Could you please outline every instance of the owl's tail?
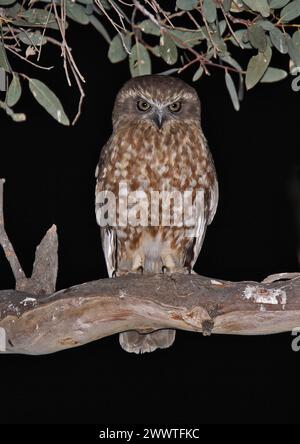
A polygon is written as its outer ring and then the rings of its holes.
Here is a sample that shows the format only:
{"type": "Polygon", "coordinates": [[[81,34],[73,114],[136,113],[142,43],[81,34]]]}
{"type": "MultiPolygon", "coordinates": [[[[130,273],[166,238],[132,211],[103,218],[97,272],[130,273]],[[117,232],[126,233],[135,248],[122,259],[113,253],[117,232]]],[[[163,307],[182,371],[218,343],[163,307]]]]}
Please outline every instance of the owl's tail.
{"type": "Polygon", "coordinates": [[[119,334],[119,338],[120,344],[125,351],[138,354],[141,353],[151,352],[155,350],[160,348],[162,349],[170,347],[173,343],[175,339],[175,335],[176,331],[169,329],[163,329],[147,334],[141,334],[135,331],[131,331],[119,334]]]}

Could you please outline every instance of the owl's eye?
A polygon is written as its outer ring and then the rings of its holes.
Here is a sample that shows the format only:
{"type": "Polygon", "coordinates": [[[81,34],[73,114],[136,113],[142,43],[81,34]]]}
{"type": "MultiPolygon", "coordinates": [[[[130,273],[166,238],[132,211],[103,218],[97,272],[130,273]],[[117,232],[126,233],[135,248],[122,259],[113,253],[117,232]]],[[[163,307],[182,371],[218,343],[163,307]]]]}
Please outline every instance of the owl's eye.
{"type": "Polygon", "coordinates": [[[145,112],[151,109],[151,106],[147,101],[143,100],[139,100],[137,103],[137,108],[141,111],[145,112]]]}
{"type": "Polygon", "coordinates": [[[168,108],[171,112],[175,113],[180,111],[181,110],[181,106],[182,106],[181,102],[177,101],[178,102],[175,102],[169,105],[168,108]]]}

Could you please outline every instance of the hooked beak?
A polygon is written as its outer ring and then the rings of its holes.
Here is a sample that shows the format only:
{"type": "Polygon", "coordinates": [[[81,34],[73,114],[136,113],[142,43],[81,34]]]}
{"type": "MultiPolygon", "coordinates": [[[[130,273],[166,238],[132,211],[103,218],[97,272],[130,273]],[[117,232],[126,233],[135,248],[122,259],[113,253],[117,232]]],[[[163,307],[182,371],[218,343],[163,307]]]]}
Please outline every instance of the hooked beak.
{"type": "Polygon", "coordinates": [[[155,111],[153,119],[153,120],[158,129],[161,129],[164,123],[165,119],[165,117],[163,111],[159,110],[155,111]]]}

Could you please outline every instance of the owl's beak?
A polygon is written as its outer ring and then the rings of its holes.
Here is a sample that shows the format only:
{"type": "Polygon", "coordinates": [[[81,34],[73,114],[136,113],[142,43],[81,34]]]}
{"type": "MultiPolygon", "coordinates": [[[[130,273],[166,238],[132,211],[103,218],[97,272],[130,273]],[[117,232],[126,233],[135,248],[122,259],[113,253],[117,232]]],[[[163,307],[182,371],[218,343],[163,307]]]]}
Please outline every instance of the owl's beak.
{"type": "Polygon", "coordinates": [[[153,116],[153,120],[156,125],[158,129],[161,129],[165,120],[165,118],[164,114],[162,110],[156,110],[153,116]]]}

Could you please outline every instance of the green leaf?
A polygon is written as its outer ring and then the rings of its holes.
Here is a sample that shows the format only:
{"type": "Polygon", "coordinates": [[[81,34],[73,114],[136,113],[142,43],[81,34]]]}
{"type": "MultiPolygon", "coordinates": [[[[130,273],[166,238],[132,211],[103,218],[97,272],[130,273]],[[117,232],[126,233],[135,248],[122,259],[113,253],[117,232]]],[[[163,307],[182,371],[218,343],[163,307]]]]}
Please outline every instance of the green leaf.
{"type": "Polygon", "coordinates": [[[47,28],[55,29],[59,29],[58,25],[56,21],[55,15],[51,12],[50,15],[48,10],[35,8],[31,8],[23,12],[22,17],[24,19],[31,24],[43,27],[47,25],[47,28]]]}
{"type": "Polygon", "coordinates": [[[19,100],[21,96],[22,92],[20,81],[18,76],[14,74],[11,82],[7,92],[6,98],[7,104],[9,107],[13,107],[19,100]]]}
{"type": "Polygon", "coordinates": [[[147,50],[141,43],[137,42],[132,48],[131,53],[129,57],[129,61],[130,69],[132,77],[151,74],[151,60],[149,54],[147,50]]]}
{"type": "Polygon", "coordinates": [[[15,3],[16,0],[0,0],[0,6],[8,6],[14,3],[15,3]]]}
{"type": "Polygon", "coordinates": [[[198,45],[203,40],[206,38],[204,33],[202,30],[196,31],[184,31],[173,29],[172,30],[168,30],[169,34],[173,35],[174,37],[174,42],[176,43],[177,47],[181,48],[192,47],[198,45]]]}
{"type": "Polygon", "coordinates": [[[202,66],[200,66],[195,73],[192,80],[194,81],[192,82],[194,82],[200,79],[203,74],[204,70],[202,66]]]}
{"type": "Polygon", "coordinates": [[[89,16],[86,14],[85,7],[76,3],[70,2],[69,3],[68,1],[66,11],[67,9],[67,16],[74,21],[80,24],[85,25],[89,24],[90,20],[89,21],[89,16]]]}
{"type": "Polygon", "coordinates": [[[248,28],[248,34],[249,40],[252,46],[257,49],[263,52],[266,50],[267,45],[267,41],[266,34],[264,30],[261,26],[254,24],[248,28]]]}
{"type": "Polygon", "coordinates": [[[260,13],[263,17],[268,17],[270,14],[270,7],[267,0],[243,0],[243,3],[247,6],[253,11],[260,13]]]}
{"type": "Polygon", "coordinates": [[[266,70],[266,71],[263,77],[261,78],[260,82],[263,83],[269,83],[276,82],[282,80],[287,77],[288,73],[284,70],[278,68],[270,67],[266,70]]]}
{"type": "Polygon", "coordinates": [[[269,65],[272,55],[272,51],[270,47],[268,47],[264,53],[260,52],[256,56],[252,56],[248,64],[246,75],[246,86],[247,90],[253,88],[260,80],[266,71],[269,65]]]}
{"type": "Polygon", "coordinates": [[[269,2],[270,8],[274,9],[278,9],[283,7],[288,3],[289,3],[290,0],[269,0],[269,2]]]}
{"type": "Polygon", "coordinates": [[[220,56],[221,60],[233,67],[238,71],[242,71],[242,68],[238,62],[232,58],[232,56],[228,53],[220,56]]]}
{"type": "Polygon", "coordinates": [[[297,67],[300,67],[300,46],[296,46],[294,42],[291,38],[288,38],[287,42],[288,46],[288,52],[292,61],[294,62],[297,67]]]}
{"type": "Polygon", "coordinates": [[[300,46],[300,30],[298,29],[299,30],[295,31],[292,37],[292,39],[294,43],[297,47],[300,46]]]}
{"type": "Polygon", "coordinates": [[[221,20],[218,25],[219,27],[219,33],[221,37],[224,33],[227,27],[227,24],[225,20],[221,20]]]}
{"type": "Polygon", "coordinates": [[[149,19],[142,21],[139,25],[142,31],[147,34],[158,36],[160,36],[160,31],[159,27],[155,24],[149,19]]]}
{"type": "Polygon", "coordinates": [[[214,0],[203,0],[203,13],[208,23],[214,23],[217,17],[217,10],[214,0]]]}
{"type": "Polygon", "coordinates": [[[240,108],[240,104],[237,92],[232,78],[230,74],[226,71],[225,74],[225,78],[226,86],[230,95],[234,108],[238,112],[240,108]]]}
{"type": "Polygon", "coordinates": [[[95,16],[91,15],[90,17],[89,15],[89,21],[94,27],[102,36],[106,41],[109,45],[111,43],[111,39],[108,33],[105,28],[102,24],[95,16]]]}
{"type": "Polygon", "coordinates": [[[271,32],[270,30],[270,38],[272,43],[275,47],[280,53],[285,54],[288,52],[288,48],[286,35],[279,29],[278,28],[274,28],[271,32]]]}
{"type": "Polygon", "coordinates": [[[176,3],[177,8],[178,8],[182,10],[186,10],[188,11],[192,10],[198,6],[199,1],[197,0],[177,0],[176,3]]]}
{"type": "Polygon", "coordinates": [[[122,61],[126,59],[130,50],[131,44],[131,37],[128,35],[123,35],[123,42],[121,37],[118,33],[112,40],[109,48],[108,55],[109,60],[113,63],[117,63],[122,61]],[[124,46],[125,45],[127,49],[127,52],[124,46]]]}
{"type": "Polygon", "coordinates": [[[299,16],[300,16],[300,0],[295,0],[285,6],[282,10],[280,16],[283,22],[288,22],[295,19],[299,16]]]}
{"type": "Polygon", "coordinates": [[[172,65],[176,63],[178,57],[178,53],[176,45],[171,37],[166,34],[165,34],[161,37],[160,42],[160,52],[161,56],[166,63],[170,65],[172,65]]]}
{"type": "Polygon", "coordinates": [[[4,69],[7,72],[11,72],[11,70],[7,57],[5,48],[1,40],[0,41],[0,67],[4,69]]]}
{"type": "Polygon", "coordinates": [[[231,8],[232,2],[232,0],[224,0],[223,3],[223,7],[225,12],[229,12],[231,8]]]}
{"type": "Polygon", "coordinates": [[[266,31],[270,31],[274,29],[275,29],[275,25],[271,22],[268,20],[264,19],[262,20],[258,20],[255,24],[260,26],[266,31]]]}
{"type": "Polygon", "coordinates": [[[240,45],[242,48],[243,49],[253,49],[250,43],[244,41],[244,36],[248,35],[247,34],[247,30],[245,29],[235,30],[235,39],[233,35],[232,37],[231,35],[230,40],[235,46],[239,46],[240,45]],[[239,45],[238,45],[236,41],[236,38],[239,43],[239,45]]]}
{"type": "Polygon", "coordinates": [[[50,115],[60,123],[64,125],[70,125],[69,120],[67,116],[64,111],[62,104],[58,98],[44,83],[39,80],[35,79],[29,79],[29,86],[30,90],[37,101],[50,115]]]}
{"type": "Polygon", "coordinates": [[[36,31],[34,32],[30,31],[24,32],[26,31],[21,31],[18,35],[18,37],[24,44],[29,45],[37,46],[46,44],[47,42],[46,38],[42,35],[40,31],[36,31]]]}

